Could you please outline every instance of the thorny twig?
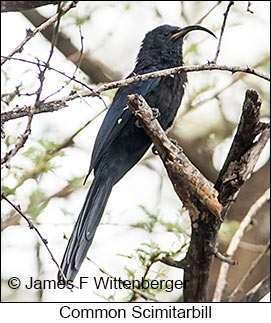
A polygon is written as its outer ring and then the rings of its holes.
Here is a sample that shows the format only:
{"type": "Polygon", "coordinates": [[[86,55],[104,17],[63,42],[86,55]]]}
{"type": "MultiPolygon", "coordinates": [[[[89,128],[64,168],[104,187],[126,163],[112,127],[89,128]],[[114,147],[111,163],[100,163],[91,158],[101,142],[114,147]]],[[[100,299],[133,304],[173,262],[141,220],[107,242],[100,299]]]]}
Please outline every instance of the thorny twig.
{"type": "Polygon", "coordinates": [[[252,13],[250,14],[254,14],[254,13],[250,8],[252,4],[251,1],[248,1],[247,8],[247,12],[252,13]]]}
{"type": "Polygon", "coordinates": [[[222,40],[223,35],[225,28],[227,19],[229,12],[230,9],[233,4],[234,6],[234,1],[230,1],[227,8],[225,14],[224,12],[224,17],[221,29],[220,37],[219,38],[218,45],[214,60],[213,59],[212,64],[216,64],[220,51],[222,40]]]}
{"type": "MultiPolygon", "coordinates": [[[[19,52],[19,53],[23,50],[23,46],[38,33],[40,32],[55,22],[59,19],[59,15],[58,13],[56,14],[41,25],[32,31],[33,30],[27,30],[27,35],[23,41],[6,57],[4,57],[1,61],[1,65],[2,65],[10,58],[15,54],[19,52]]],[[[78,1],[70,1],[67,5],[63,6],[62,11],[62,15],[69,11],[71,9],[75,7],[78,1]]]]}
{"type": "MultiPolygon", "coordinates": [[[[39,67],[46,67],[47,65],[48,70],[53,71],[69,79],[69,83],[62,87],[61,90],[72,81],[77,83],[84,87],[90,91],[92,91],[94,90],[85,83],[75,78],[75,74],[79,66],[79,65],[77,66],[75,71],[72,76],[67,75],[66,73],[59,70],[51,66],[51,65],[39,60],[35,62],[26,59],[18,58],[11,57],[10,59],[16,61],[30,64],[35,65],[39,67]]],[[[51,96],[57,93],[56,91],[54,94],[50,95],[51,96]]],[[[44,101],[48,99],[48,97],[44,100],[44,101]]],[[[2,56],[0,57],[4,57],[6,56],[2,56]]]]}
{"type": "Polygon", "coordinates": [[[36,99],[34,104],[31,108],[28,115],[28,119],[27,126],[25,131],[21,136],[13,149],[12,149],[8,152],[6,154],[2,159],[1,157],[1,164],[6,163],[8,163],[13,156],[23,147],[27,140],[31,132],[31,126],[33,118],[34,115],[37,109],[41,102],[40,97],[41,99],[41,94],[43,89],[45,78],[45,73],[48,68],[51,59],[53,54],[55,45],[57,40],[57,34],[59,29],[60,21],[62,14],[63,14],[61,8],[61,2],[59,2],[57,10],[57,22],[56,26],[54,30],[54,33],[51,45],[51,49],[46,63],[44,69],[42,70],[38,64],[39,74],[38,78],[40,82],[40,85],[36,93],[36,99]]]}
{"type": "MultiPolygon", "coordinates": [[[[80,82],[76,80],[75,76],[77,71],[80,67],[82,61],[84,48],[83,40],[84,38],[81,31],[81,27],[79,25],[79,30],[81,45],[80,54],[78,64],[77,64],[73,73],[72,77],[67,76],[64,72],[61,72],[62,75],[69,78],[69,81],[59,89],[53,93],[47,96],[44,100],[45,101],[49,98],[53,96],[61,91],[70,84],[71,81],[75,81],[80,82]]],[[[87,85],[81,82],[79,83],[84,86],[89,89],[90,89],[87,85]]],[[[54,70],[58,72],[60,71],[56,70],[54,70]]]]}
{"type": "Polygon", "coordinates": [[[65,277],[53,254],[48,246],[48,241],[44,238],[43,237],[39,230],[35,227],[31,220],[27,218],[21,210],[19,206],[14,205],[2,192],[1,197],[1,198],[8,202],[20,215],[22,217],[26,220],[30,229],[34,229],[37,234],[44,245],[49,253],[53,262],[55,263],[59,271],[62,273],[63,277],[65,277]]]}

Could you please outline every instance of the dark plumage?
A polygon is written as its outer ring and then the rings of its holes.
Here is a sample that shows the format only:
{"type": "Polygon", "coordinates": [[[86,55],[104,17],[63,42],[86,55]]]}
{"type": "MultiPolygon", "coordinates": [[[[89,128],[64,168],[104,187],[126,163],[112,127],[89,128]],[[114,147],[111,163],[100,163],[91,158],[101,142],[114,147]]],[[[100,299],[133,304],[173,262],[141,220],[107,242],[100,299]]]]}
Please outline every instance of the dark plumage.
{"type": "MultiPolygon", "coordinates": [[[[87,195],[65,252],[61,266],[62,271],[68,280],[73,280],[77,274],[91,244],[113,186],[139,161],[151,145],[151,140],[142,128],[138,127],[137,119],[126,106],[127,95],[135,93],[141,94],[152,108],[158,109],[160,113],[158,119],[164,131],[172,125],[184,93],[184,85],[187,80],[185,72],[177,75],[141,81],[121,88],[117,91],[110,108],[105,117],[96,139],[89,170],[94,170],[94,179],[87,195]]],[[[210,31],[200,26],[190,26],[182,28],[166,25],[162,25],[147,33],[138,54],[135,68],[129,76],[170,68],[182,65],[182,51],[183,37],[192,30],[202,30],[213,35],[210,31]]]]}

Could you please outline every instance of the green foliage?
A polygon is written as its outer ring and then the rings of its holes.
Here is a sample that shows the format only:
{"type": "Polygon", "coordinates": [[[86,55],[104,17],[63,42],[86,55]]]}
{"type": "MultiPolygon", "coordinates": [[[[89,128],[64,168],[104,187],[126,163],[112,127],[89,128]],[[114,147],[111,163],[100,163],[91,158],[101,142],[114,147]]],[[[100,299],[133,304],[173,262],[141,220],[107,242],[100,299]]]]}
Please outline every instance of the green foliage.
{"type": "Polygon", "coordinates": [[[171,232],[175,234],[177,237],[181,234],[182,235],[188,235],[187,229],[188,231],[189,225],[185,225],[185,221],[182,221],[184,212],[186,212],[185,208],[181,209],[179,213],[174,222],[170,221],[165,221],[159,211],[159,209],[156,213],[150,211],[145,207],[141,205],[140,207],[143,211],[147,217],[146,221],[137,222],[137,223],[130,225],[133,227],[137,228],[141,228],[151,233],[152,232],[156,229],[163,227],[167,232],[171,232]]]}
{"type": "MultiPolygon", "coordinates": [[[[61,157],[65,156],[64,149],[72,144],[69,138],[60,143],[58,143],[43,138],[35,140],[36,139],[31,138],[31,144],[21,155],[21,159],[26,166],[22,167],[15,164],[9,169],[5,173],[2,177],[2,182],[1,189],[5,196],[16,195],[16,193],[19,188],[23,189],[29,179],[38,180],[42,183],[42,176],[47,173],[55,170],[60,165],[52,160],[56,157],[61,157]],[[12,185],[7,185],[8,181],[12,183],[12,185]]],[[[38,217],[47,206],[50,200],[57,197],[62,198],[66,197],[75,190],[82,186],[83,177],[80,176],[69,179],[66,186],[49,196],[46,195],[46,192],[38,187],[33,186],[32,192],[28,193],[28,199],[24,202],[28,203],[26,209],[22,210],[25,214],[29,214],[35,222],[38,218],[38,217]]],[[[6,137],[6,145],[9,146],[13,141],[11,136],[6,137]]],[[[10,215],[11,217],[14,213],[14,210],[10,215]]]]}
{"type": "MultiPolygon", "coordinates": [[[[147,220],[132,225],[132,227],[143,229],[150,233],[165,231],[169,233],[174,233],[176,239],[169,248],[163,248],[155,239],[150,239],[150,241],[141,243],[137,248],[135,248],[133,253],[128,255],[120,254],[118,255],[127,258],[127,264],[124,269],[125,269],[127,277],[125,278],[131,281],[144,279],[148,281],[165,279],[168,275],[169,268],[161,263],[160,259],[165,258],[182,258],[186,250],[189,243],[189,235],[188,233],[190,229],[189,224],[184,221],[180,222],[186,209],[181,209],[175,221],[165,221],[159,211],[155,212],[151,212],[145,206],[139,206],[147,216],[147,220]]],[[[165,287],[152,289],[150,284],[150,288],[143,288],[143,285],[139,288],[145,293],[153,297],[157,296],[157,294],[165,291],[165,287]]],[[[129,295],[124,297],[123,301],[134,301],[139,297],[135,291],[130,290],[129,295]]]]}
{"type": "Polygon", "coordinates": [[[33,220],[36,221],[41,212],[45,209],[48,203],[48,201],[44,203],[43,202],[45,197],[45,193],[42,191],[38,189],[38,190],[33,191],[29,197],[29,202],[28,213],[31,214],[33,220]]]}
{"type": "MultiPolygon", "coordinates": [[[[239,228],[240,226],[240,222],[238,221],[233,220],[222,223],[222,224],[218,234],[219,234],[219,239],[224,240],[222,241],[227,241],[232,238],[232,237],[239,228]]],[[[246,231],[252,230],[253,226],[257,225],[257,221],[254,220],[254,221],[249,224],[246,229],[246,231]]]]}
{"type": "Polygon", "coordinates": [[[222,223],[221,227],[219,231],[219,239],[227,241],[227,240],[231,238],[238,229],[240,224],[239,221],[232,220],[232,221],[222,223]]]}
{"type": "MultiPolygon", "coordinates": [[[[168,267],[166,267],[160,263],[160,259],[166,257],[173,258],[177,257],[181,255],[186,244],[183,244],[177,251],[171,250],[164,250],[156,241],[150,240],[149,242],[145,242],[141,243],[139,247],[135,249],[133,254],[129,255],[119,255],[135,261],[139,264],[137,269],[132,269],[125,265],[125,270],[127,275],[126,279],[133,281],[137,280],[140,281],[142,280],[150,282],[154,280],[158,280],[165,279],[168,275],[168,267]],[[137,273],[142,272],[141,276],[137,273]],[[154,268],[153,264],[156,264],[155,268],[154,268]],[[141,270],[139,271],[139,267],[141,270]]],[[[157,294],[165,291],[166,287],[162,286],[158,288],[152,288],[151,284],[149,284],[149,287],[139,286],[139,288],[145,293],[151,296],[157,296],[157,294]]],[[[129,290],[130,296],[125,297],[125,301],[135,300],[139,297],[136,292],[137,291],[129,290]]]]}
{"type": "Polygon", "coordinates": [[[138,222],[134,224],[130,225],[133,227],[137,228],[141,228],[151,233],[152,232],[154,227],[159,223],[158,216],[159,212],[156,214],[149,211],[143,206],[141,205],[140,207],[148,217],[148,220],[143,222],[138,222]]]}

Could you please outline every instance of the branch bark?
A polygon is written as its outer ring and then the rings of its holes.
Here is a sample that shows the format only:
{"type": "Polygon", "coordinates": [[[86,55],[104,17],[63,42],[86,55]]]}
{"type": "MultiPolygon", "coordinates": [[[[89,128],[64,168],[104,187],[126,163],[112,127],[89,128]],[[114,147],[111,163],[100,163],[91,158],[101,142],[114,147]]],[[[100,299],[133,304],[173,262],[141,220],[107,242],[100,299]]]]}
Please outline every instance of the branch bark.
{"type": "Polygon", "coordinates": [[[188,160],[182,152],[169,141],[161,127],[159,127],[158,121],[153,119],[152,111],[142,97],[134,95],[128,97],[128,105],[133,110],[151,138],[166,168],[175,190],[190,214],[192,226],[191,242],[185,258],[184,279],[187,283],[187,287],[184,291],[184,301],[189,302],[202,302],[208,300],[207,290],[209,274],[215,251],[217,234],[221,224],[220,217],[224,219],[230,207],[236,198],[242,186],[249,177],[270,135],[269,126],[260,122],[260,101],[257,92],[253,90],[247,90],[239,126],[227,159],[220,173],[215,186],[219,193],[218,199],[220,203],[218,203],[216,190],[212,186],[188,160]],[[236,152],[236,147],[243,148],[236,152]]]}
{"type": "Polygon", "coordinates": [[[212,183],[207,180],[194,166],[180,149],[172,143],[163,130],[158,121],[154,119],[152,111],[142,96],[137,94],[128,95],[128,105],[133,112],[143,123],[146,131],[152,140],[158,153],[163,162],[177,194],[183,202],[185,207],[193,214],[197,217],[198,212],[194,204],[204,204],[216,217],[221,218],[221,205],[217,199],[218,193],[213,187],[212,183]]]}

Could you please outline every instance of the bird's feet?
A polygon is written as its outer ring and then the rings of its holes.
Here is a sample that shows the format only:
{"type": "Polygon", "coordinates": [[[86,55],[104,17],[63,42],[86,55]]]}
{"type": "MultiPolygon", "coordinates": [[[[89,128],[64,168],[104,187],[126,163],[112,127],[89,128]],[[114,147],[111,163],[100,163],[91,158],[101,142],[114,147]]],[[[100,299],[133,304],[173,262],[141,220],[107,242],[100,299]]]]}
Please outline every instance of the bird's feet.
{"type": "Polygon", "coordinates": [[[181,151],[179,152],[183,152],[183,150],[181,146],[179,145],[178,141],[172,138],[169,138],[172,144],[173,144],[181,151]]]}
{"type": "Polygon", "coordinates": [[[139,120],[136,120],[135,124],[137,128],[143,128],[143,126],[141,125],[139,120]]]}
{"type": "Polygon", "coordinates": [[[159,118],[161,114],[160,113],[159,109],[157,108],[151,108],[153,115],[153,119],[152,120],[159,118]]]}

